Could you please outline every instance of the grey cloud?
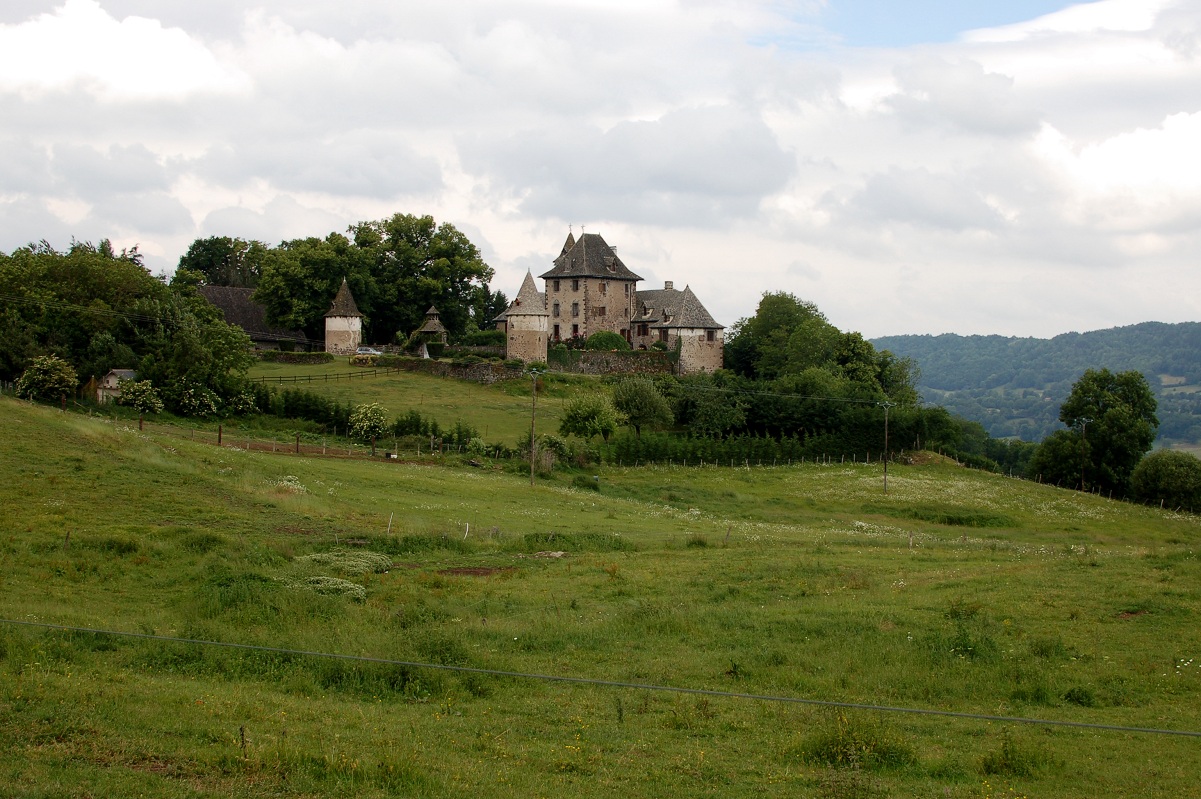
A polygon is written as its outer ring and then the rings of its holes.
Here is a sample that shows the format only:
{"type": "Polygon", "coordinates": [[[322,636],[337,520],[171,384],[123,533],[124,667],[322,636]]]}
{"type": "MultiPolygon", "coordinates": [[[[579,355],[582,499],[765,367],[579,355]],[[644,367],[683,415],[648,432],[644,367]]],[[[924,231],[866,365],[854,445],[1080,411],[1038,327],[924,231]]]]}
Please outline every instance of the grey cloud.
{"type": "Polygon", "coordinates": [[[83,234],[68,225],[39,201],[18,200],[10,202],[0,202],[0,251],[9,252],[20,247],[43,240],[47,241],[56,248],[65,248],[73,235],[83,239],[83,234]]]}
{"type": "Polygon", "coordinates": [[[0,193],[17,193],[40,194],[48,193],[51,189],[52,179],[49,155],[44,148],[22,139],[10,139],[0,142],[0,151],[5,155],[0,160],[0,193]]]}
{"type": "Polygon", "coordinates": [[[996,210],[989,206],[973,188],[961,179],[931,173],[925,169],[905,170],[894,168],[888,172],[870,177],[862,189],[843,202],[827,197],[827,207],[835,213],[866,225],[885,223],[901,223],[957,231],[998,229],[1004,223],[996,210]]]}
{"type": "Polygon", "coordinates": [[[717,224],[756,213],[760,200],[783,187],[796,170],[795,159],[783,150],[773,134],[756,114],[729,107],[681,110],[651,122],[621,122],[608,131],[580,126],[530,131],[502,140],[462,141],[460,149],[467,168],[490,174],[503,190],[522,197],[522,211],[550,215],[563,219],[597,219],[626,220],[674,225],[717,224]]]}
{"type": "Polygon", "coordinates": [[[315,141],[247,142],[215,149],[195,164],[196,171],[203,176],[232,185],[239,185],[260,177],[279,189],[346,194],[377,198],[432,193],[443,186],[440,168],[434,160],[420,155],[392,137],[353,135],[326,142],[315,141]]]}
{"type": "Polygon", "coordinates": [[[239,207],[228,207],[216,210],[207,215],[200,226],[200,236],[227,236],[258,240],[273,243],[283,240],[312,236],[324,237],[332,231],[345,231],[354,221],[322,210],[303,206],[290,196],[280,195],[267,204],[262,212],[239,207]]]}
{"type": "Polygon", "coordinates": [[[167,189],[171,179],[167,168],[160,164],[156,155],[142,145],[114,146],[103,152],[92,147],[58,143],[53,149],[52,169],[56,176],[58,185],[85,199],[94,200],[116,194],[167,189]]]}
{"type": "Polygon", "coordinates": [[[142,192],[138,193],[118,193],[107,197],[93,207],[89,220],[104,229],[124,228],[142,233],[159,234],[180,233],[194,229],[194,222],[190,213],[178,199],[163,192],[142,192]]]}
{"type": "Polygon", "coordinates": [[[888,99],[887,104],[903,120],[915,126],[953,126],[968,132],[1000,136],[1020,135],[1034,132],[1040,123],[1037,111],[1023,104],[1014,90],[1012,77],[994,73],[986,73],[980,64],[966,60],[952,61],[925,57],[895,69],[895,76],[901,86],[901,93],[888,99]]]}

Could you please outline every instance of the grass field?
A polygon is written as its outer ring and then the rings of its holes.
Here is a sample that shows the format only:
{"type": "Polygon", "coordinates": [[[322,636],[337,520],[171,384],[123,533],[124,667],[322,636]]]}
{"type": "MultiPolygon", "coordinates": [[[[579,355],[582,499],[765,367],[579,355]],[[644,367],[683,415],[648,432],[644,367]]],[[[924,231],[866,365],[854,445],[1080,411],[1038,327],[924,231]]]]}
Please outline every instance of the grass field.
{"type": "MultiPolygon", "coordinates": [[[[604,469],[596,491],[575,487],[570,475],[537,483],[497,468],[439,467],[274,454],[209,445],[0,398],[0,616],[6,619],[441,665],[787,697],[1154,729],[1201,730],[1200,520],[936,463],[892,468],[885,496],[879,466],[843,465],[742,469],[604,469]]],[[[5,796],[513,796],[1092,797],[1197,795],[1201,761],[1197,738],[920,715],[589,685],[324,658],[290,652],[230,649],[2,624],[0,628],[0,781],[5,796]]]]}
{"type": "MultiPolygon", "coordinates": [[[[295,365],[258,362],[251,371],[250,378],[313,378],[307,381],[274,384],[276,388],[293,388],[312,391],[346,403],[379,402],[393,417],[414,409],[446,428],[461,420],[474,426],[487,442],[512,446],[529,432],[531,405],[531,382],[526,379],[503,382],[490,386],[408,372],[394,372],[366,378],[347,379],[347,375],[372,371],[348,366],[345,361],[317,365],[295,365]]],[[[539,431],[557,432],[564,401],[575,393],[595,390],[598,378],[547,373],[542,379],[543,385],[538,398],[539,431]]]]}

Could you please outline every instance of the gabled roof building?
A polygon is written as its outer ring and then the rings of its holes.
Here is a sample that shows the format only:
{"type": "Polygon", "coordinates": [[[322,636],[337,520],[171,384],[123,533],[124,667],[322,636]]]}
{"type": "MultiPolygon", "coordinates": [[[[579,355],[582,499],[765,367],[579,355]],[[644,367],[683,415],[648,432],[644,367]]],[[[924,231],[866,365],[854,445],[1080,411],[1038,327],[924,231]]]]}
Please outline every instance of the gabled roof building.
{"type": "Polygon", "coordinates": [[[723,367],[724,327],[716,322],[689,287],[677,292],[670,281],[660,290],[637,290],[637,284],[644,279],[629,269],[599,234],[582,233],[578,239],[570,231],[551,269],[539,276],[545,283],[545,292],[538,293],[529,272],[514,303],[496,320],[499,328],[507,330],[508,357],[544,361],[547,345],[574,338],[585,338],[601,330],[614,332],[626,339],[636,349],[647,349],[660,340],[671,350],[680,349],[679,369],[681,373],[710,372],[723,367]],[[534,317],[541,317],[546,326],[541,328],[548,344],[538,345],[533,339],[514,337],[513,314],[521,308],[522,330],[526,332],[534,317]],[[540,313],[530,313],[531,306],[536,306],[540,313]]]}
{"type": "Polygon", "coordinates": [[[241,328],[247,333],[255,349],[278,349],[282,346],[304,349],[308,341],[302,331],[273,327],[267,324],[265,307],[252,299],[254,288],[206,285],[196,289],[201,296],[221,311],[227,323],[241,328]]]}

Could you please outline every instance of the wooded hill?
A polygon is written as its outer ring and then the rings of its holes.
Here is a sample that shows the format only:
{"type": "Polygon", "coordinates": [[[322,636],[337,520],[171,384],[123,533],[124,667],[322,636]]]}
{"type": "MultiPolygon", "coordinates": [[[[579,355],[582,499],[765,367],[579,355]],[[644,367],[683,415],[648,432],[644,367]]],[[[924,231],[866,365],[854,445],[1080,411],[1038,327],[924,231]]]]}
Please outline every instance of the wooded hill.
{"type": "Polygon", "coordinates": [[[981,423],[992,436],[1037,441],[1061,426],[1057,417],[1061,402],[1066,398],[1074,381],[1088,368],[1107,368],[1113,371],[1137,370],[1146,376],[1159,402],[1160,439],[1192,443],[1201,440],[1201,322],[1171,324],[1149,322],[1135,325],[1083,333],[1070,332],[1048,339],[994,336],[906,335],[873,339],[874,347],[915,360],[921,370],[917,386],[924,400],[946,407],[951,413],[981,423]]]}

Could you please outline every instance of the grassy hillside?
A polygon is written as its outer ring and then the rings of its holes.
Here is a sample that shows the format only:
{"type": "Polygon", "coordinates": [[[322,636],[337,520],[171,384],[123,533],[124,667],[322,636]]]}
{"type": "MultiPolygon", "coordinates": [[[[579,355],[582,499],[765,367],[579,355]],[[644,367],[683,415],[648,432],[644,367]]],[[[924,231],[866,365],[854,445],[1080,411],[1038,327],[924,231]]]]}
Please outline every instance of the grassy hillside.
{"type": "MultiPolygon", "coordinates": [[[[878,466],[605,470],[596,491],[573,489],[565,477],[537,484],[499,470],[405,465],[222,449],[0,398],[0,616],[10,619],[453,666],[1109,725],[1201,730],[1201,638],[1197,519],[937,464],[891,469],[885,496],[878,466]]],[[[857,710],[543,681],[2,625],[0,635],[0,783],[11,796],[660,796],[1060,796],[1191,795],[1201,774],[1197,739],[857,710]]]]}
{"type": "MultiPolygon", "coordinates": [[[[530,381],[523,379],[488,386],[409,372],[380,373],[376,376],[348,378],[373,371],[349,366],[343,360],[328,364],[300,365],[258,362],[249,373],[252,379],[284,379],[288,381],[273,384],[277,388],[292,388],[312,391],[346,403],[379,402],[393,417],[414,409],[446,428],[461,420],[474,426],[485,440],[511,446],[528,433],[530,422],[530,381]]],[[[538,399],[539,430],[547,432],[557,431],[564,401],[576,392],[592,390],[596,378],[553,374],[543,376],[538,399]]]]}

